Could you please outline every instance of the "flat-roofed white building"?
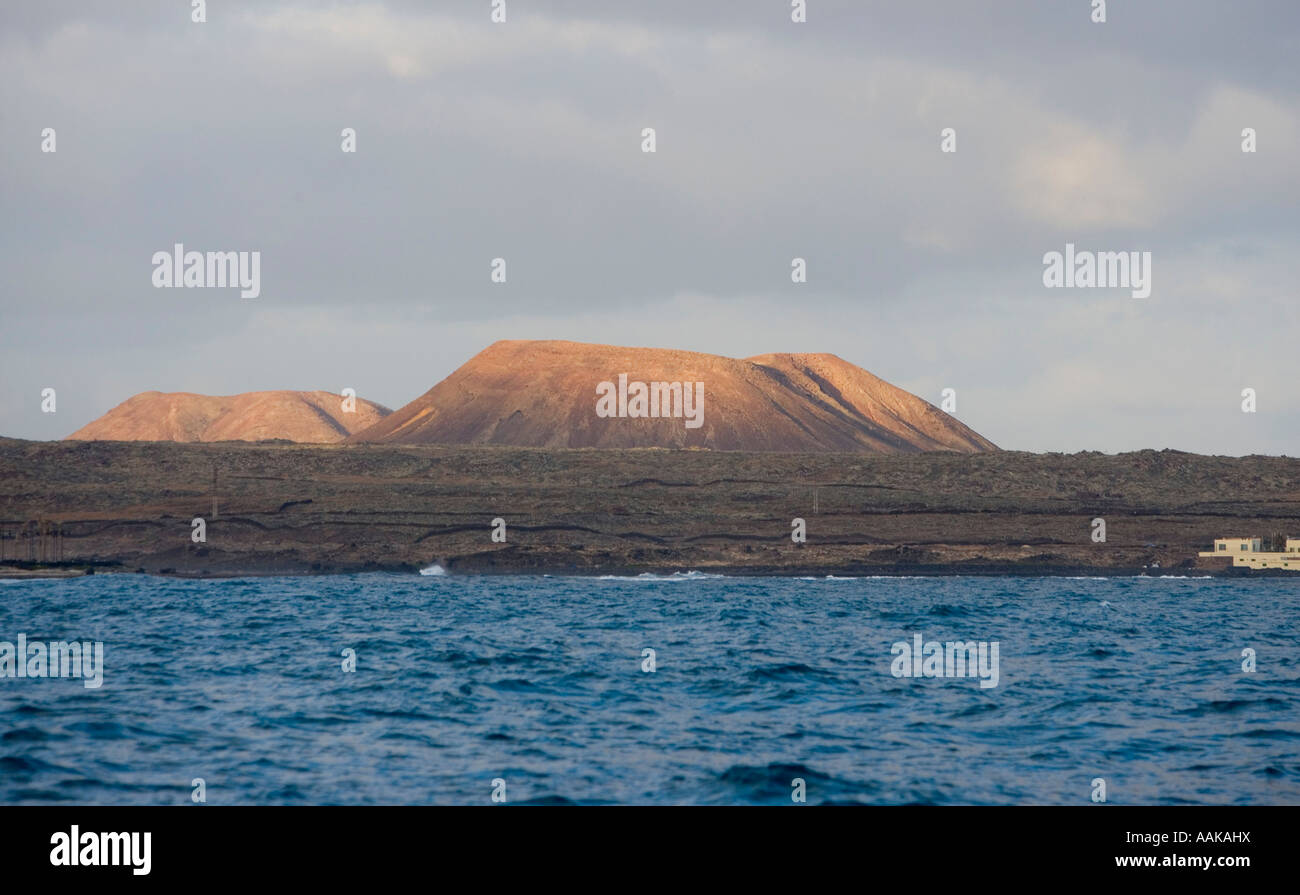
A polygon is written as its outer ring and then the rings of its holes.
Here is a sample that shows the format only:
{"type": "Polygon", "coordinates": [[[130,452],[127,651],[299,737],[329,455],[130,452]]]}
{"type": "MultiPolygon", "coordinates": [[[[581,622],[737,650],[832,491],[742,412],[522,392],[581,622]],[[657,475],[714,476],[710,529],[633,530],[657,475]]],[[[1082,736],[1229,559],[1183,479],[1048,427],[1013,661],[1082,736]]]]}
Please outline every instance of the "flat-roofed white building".
{"type": "Polygon", "coordinates": [[[1286,551],[1262,551],[1262,538],[1229,537],[1214,539],[1214,550],[1200,552],[1198,556],[1208,558],[1232,559],[1232,566],[1237,567],[1300,570],[1300,538],[1286,538],[1286,551]]]}
{"type": "MultiPolygon", "coordinates": [[[[1213,552],[1201,552],[1200,556],[1223,556],[1247,552],[1262,552],[1262,538],[1246,538],[1234,537],[1232,538],[1221,538],[1215,539],[1213,552]]],[[[1294,539],[1288,539],[1289,542],[1294,539]]]]}

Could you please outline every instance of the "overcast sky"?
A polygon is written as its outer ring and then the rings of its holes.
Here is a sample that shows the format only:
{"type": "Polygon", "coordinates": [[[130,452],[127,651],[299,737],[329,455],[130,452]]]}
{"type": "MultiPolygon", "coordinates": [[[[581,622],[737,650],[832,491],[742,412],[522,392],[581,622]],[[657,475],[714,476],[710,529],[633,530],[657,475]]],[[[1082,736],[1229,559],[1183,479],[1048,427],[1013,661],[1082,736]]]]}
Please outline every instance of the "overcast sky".
{"type": "Polygon", "coordinates": [[[191,2],[11,2],[0,7],[0,435],[61,438],[140,390],[237,393],[265,389],[345,389],[397,409],[496,339],[548,338],[694,350],[740,357],[775,351],[834,353],[938,405],[942,388],[957,390],[957,417],[1004,448],[1059,451],[1173,448],[1214,454],[1300,454],[1300,294],[1300,5],[1291,0],[1111,0],[1105,25],[1091,22],[1091,0],[808,0],[807,23],[791,23],[789,0],[507,0],[507,23],[491,23],[491,0],[326,5],[210,0],[205,24],[191,22],[191,2]],[[152,255],[179,242],[196,251],[260,251],[261,296],[247,300],[231,289],[154,289],[152,255]],[[1043,255],[1069,243],[1083,250],[1152,252],[1153,293],[1136,300],[1127,289],[1045,289],[1043,255]],[[808,283],[791,283],[791,258],[807,259],[808,283]],[[494,257],[507,259],[507,283],[489,281],[494,257]],[[1256,388],[1258,412],[1242,413],[1241,390],[1256,388]],[[57,412],[42,413],[41,389],[57,389],[57,412]],[[956,129],[957,152],[941,153],[941,130],[956,129]],[[340,151],[344,127],[357,130],[357,152],[340,151]],[[1245,127],[1257,130],[1258,152],[1240,151],[1245,127]],[[656,128],[657,152],[642,153],[644,127],[656,128]],[[56,152],[41,152],[43,128],[56,130],[56,152]]]}

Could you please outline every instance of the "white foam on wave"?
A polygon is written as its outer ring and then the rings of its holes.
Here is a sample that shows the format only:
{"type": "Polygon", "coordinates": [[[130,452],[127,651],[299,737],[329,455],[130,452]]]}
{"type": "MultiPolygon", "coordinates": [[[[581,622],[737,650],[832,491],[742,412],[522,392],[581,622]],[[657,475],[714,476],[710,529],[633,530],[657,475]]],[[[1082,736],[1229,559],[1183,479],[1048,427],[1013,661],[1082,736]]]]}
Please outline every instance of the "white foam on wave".
{"type": "Polygon", "coordinates": [[[659,575],[647,572],[634,576],[628,576],[606,575],[598,576],[598,580],[608,580],[646,582],[669,582],[703,580],[722,579],[730,577],[722,574],[706,573],[694,571],[674,572],[668,575],[659,575]]]}
{"type": "Polygon", "coordinates": [[[436,563],[428,567],[420,569],[420,574],[423,576],[445,576],[447,571],[440,565],[436,563]]]}

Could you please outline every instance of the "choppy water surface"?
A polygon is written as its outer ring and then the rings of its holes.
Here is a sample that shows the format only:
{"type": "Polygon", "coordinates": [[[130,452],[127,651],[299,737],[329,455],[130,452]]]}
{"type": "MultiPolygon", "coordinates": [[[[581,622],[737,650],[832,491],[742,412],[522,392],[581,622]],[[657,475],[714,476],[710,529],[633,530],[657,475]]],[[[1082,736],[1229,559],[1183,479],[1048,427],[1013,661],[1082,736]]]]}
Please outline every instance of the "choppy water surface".
{"type": "Polygon", "coordinates": [[[489,803],[494,777],[506,780],[509,802],[789,803],[793,777],[805,779],[809,803],[1087,803],[1097,776],[1113,803],[1298,803],[1300,793],[1300,580],[1150,579],[809,579],[675,577],[668,580],[370,575],[189,581],[130,575],[100,575],[65,581],[0,582],[0,639],[101,640],[105,645],[105,684],[95,691],[74,680],[0,679],[0,802],[188,803],[194,777],[206,780],[208,803],[489,803]],[[1000,684],[981,690],[976,679],[899,679],[891,675],[891,645],[919,633],[927,639],[1000,642],[1000,684]],[[1243,674],[1241,651],[1255,649],[1259,670],[1243,674]],[[345,648],[356,650],[357,672],[341,670],[345,648]],[[657,671],[641,671],[645,648],[656,650],[657,671]]]}

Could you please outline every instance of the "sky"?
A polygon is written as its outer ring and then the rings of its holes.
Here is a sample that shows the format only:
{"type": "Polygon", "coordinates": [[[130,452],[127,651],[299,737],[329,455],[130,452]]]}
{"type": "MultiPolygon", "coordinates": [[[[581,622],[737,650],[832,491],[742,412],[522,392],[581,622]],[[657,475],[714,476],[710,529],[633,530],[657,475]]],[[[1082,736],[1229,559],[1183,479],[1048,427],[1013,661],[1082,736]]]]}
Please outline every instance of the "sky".
{"type": "Polygon", "coordinates": [[[1300,223],[1300,6],[1292,0],[1114,0],[1096,23],[1092,0],[808,0],[806,22],[792,22],[790,0],[505,0],[506,22],[492,22],[493,0],[316,4],[212,0],[195,23],[190,0],[106,3],[48,1],[0,5],[0,436],[60,439],[139,391],[344,390],[397,409],[497,339],[555,339],[692,350],[743,358],[769,352],[831,352],[938,405],[944,388],[956,391],[955,416],[1003,448],[1034,451],[1177,449],[1205,454],[1296,454],[1300,436],[1300,313],[1296,288],[1300,223]],[[1126,288],[1047,288],[1043,257],[1070,244],[1085,252],[1151,252],[1151,295],[1138,299],[1126,288]],[[236,288],[155,288],[153,253],[186,250],[260,252],[260,295],[243,299],[236,288]],[[792,283],[791,259],[806,259],[807,282],[792,283]],[[506,283],[491,281],[493,258],[506,259],[506,283]],[[356,152],[342,152],[344,127],[356,131],[356,152]],[[1255,130],[1256,152],[1242,152],[1244,128],[1255,130]],[[643,152],[643,129],[655,129],[655,152],[643,152]],[[1242,411],[1245,388],[1255,389],[1255,412],[1242,411]],[[943,152],[943,129],[955,131],[955,152],[943,152]]]}

